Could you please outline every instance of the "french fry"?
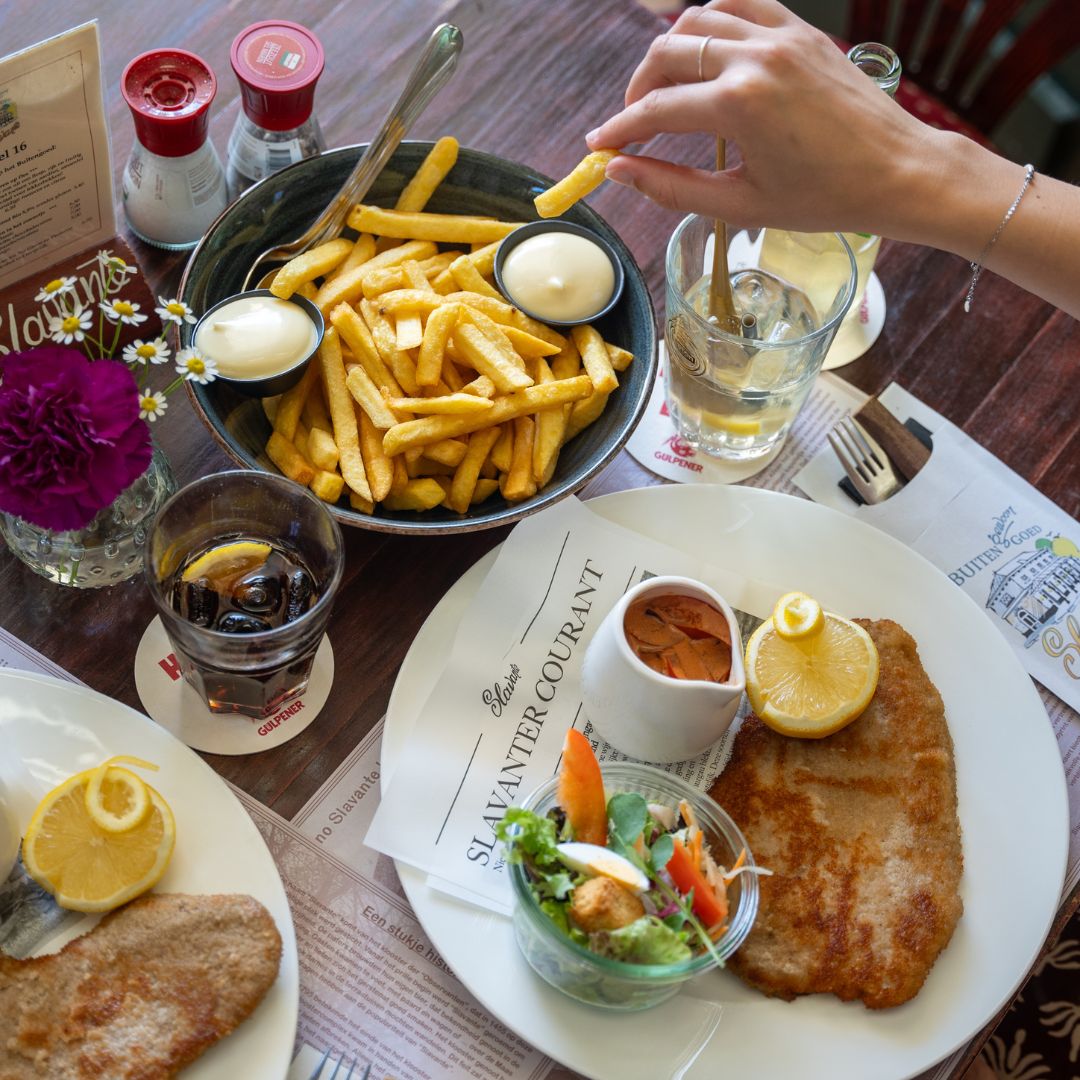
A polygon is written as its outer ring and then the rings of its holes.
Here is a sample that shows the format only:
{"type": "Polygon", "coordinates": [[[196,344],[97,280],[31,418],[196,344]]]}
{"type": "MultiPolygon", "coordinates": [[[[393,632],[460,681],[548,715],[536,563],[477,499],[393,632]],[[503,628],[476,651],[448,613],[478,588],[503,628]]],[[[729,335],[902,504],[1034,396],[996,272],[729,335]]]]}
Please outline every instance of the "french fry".
{"type": "Polygon", "coordinates": [[[463,458],[467,450],[467,443],[458,439],[446,439],[439,442],[431,444],[423,448],[423,453],[425,457],[451,467],[455,468],[463,458]]]}
{"type": "Polygon", "coordinates": [[[298,295],[308,300],[313,302],[318,291],[316,286],[313,281],[302,282],[293,295],[298,295]]]}
{"type": "Polygon", "coordinates": [[[583,364],[597,391],[607,395],[618,386],[618,380],[613,369],[608,351],[602,337],[592,326],[586,324],[572,327],[571,336],[581,355],[583,364]]]}
{"type": "Polygon", "coordinates": [[[532,414],[543,408],[587,397],[593,388],[588,376],[584,375],[572,379],[556,381],[543,385],[533,385],[496,400],[492,409],[482,414],[451,416],[429,416],[404,422],[388,430],[384,436],[384,448],[391,457],[448,438],[453,438],[524,415],[532,414]]]}
{"type": "Polygon", "coordinates": [[[287,300],[303,283],[312,281],[329,273],[347,257],[353,247],[352,242],[346,239],[339,238],[320,245],[294,258],[279,270],[270,286],[270,290],[274,295],[287,300]]]}
{"type": "Polygon", "coordinates": [[[442,368],[442,381],[446,383],[451,392],[459,392],[464,388],[465,382],[451,358],[446,354],[444,354],[442,368]]]}
{"type": "MultiPolygon", "coordinates": [[[[427,477],[440,477],[448,479],[452,477],[455,471],[454,467],[429,459],[425,454],[416,464],[410,468],[410,478],[427,477]]],[[[444,485],[444,494],[446,489],[444,485]]]]}
{"type": "MultiPolygon", "coordinates": [[[[536,414],[536,430],[534,439],[532,468],[534,480],[540,488],[549,482],[554,472],[559,452],[563,443],[568,419],[565,405],[557,405],[550,408],[542,410],[536,414]]],[[[537,362],[537,384],[542,385],[552,382],[555,378],[548,364],[542,357],[537,362]]]]}
{"type": "MultiPolygon", "coordinates": [[[[348,215],[347,224],[359,232],[370,232],[383,237],[450,243],[490,242],[502,238],[519,226],[522,222],[505,222],[473,216],[426,213],[413,213],[357,204],[348,215]]],[[[391,249],[383,255],[388,255],[398,249],[391,249]]]]}
{"type": "Polygon", "coordinates": [[[500,486],[504,497],[507,501],[520,501],[535,494],[537,487],[532,473],[535,430],[535,420],[530,416],[520,416],[514,419],[514,443],[511,461],[511,467],[500,486]]]}
{"type": "Polygon", "coordinates": [[[408,467],[405,459],[405,455],[401,455],[391,459],[394,468],[393,479],[391,487],[391,493],[400,494],[405,488],[409,481],[408,467]]]}
{"type": "Polygon", "coordinates": [[[471,502],[471,505],[476,505],[484,501],[497,491],[499,487],[498,480],[493,478],[481,478],[477,482],[471,502]]]}
{"type": "Polygon", "coordinates": [[[490,378],[497,390],[507,394],[533,385],[532,378],[508,360],[503,352],[474,324],[459,324],[453,330],[452,339],[465,360],[480,374],[490,378]]]}
{"type": "Polygon", "coordinates": [[[369,515],[374,514],[374,504],[372,500],[365,498],[350,490],[348,494],[349,503],[351,508],[361,513],[369,515]]]}
{"type": "Polygon", "coordinates": [[[502,327],[481,310],[468,305],[462,305],[459,323],[464,322],[472,323],[487,337],[491,340],[507,363],[517,368],[524,369],[525,365],[523,358],[516,352],[509,338],[502,327]]]}
{"type": "Polygon", "coordinates": [[[432,277],[431,282],[433,290],[441,295],[446,296],[457,291],[458,287],[457,283],[450,272],[448,267],[432,277]]]}
{"type": "Polygon", "coordinates": [[[317,427],[310,427],[308,437],[308,455],[313,464],[323,471],[332,472],[337,469],[340,457],[337,445],[331,432],[317,427]]]}
{"type": "Polygon", "coordinates": [[[391,511],[425,511],[441,504],[445,498],[444,488],[433,478],[409,479],[402,492],[391,491],[382,504],[391,511]]]}
{"type": "Polygon", "coordinates": [[[281,394],[270,397],[262,398],[262,405],[264,413],[272,426],[280,403],[281,394]]]}
{"type": "Polygon", "coordinates": [[[338,332],[332,327],[326,330],[318,354],[323,374],[323,382],[340,457],[339,462],[342,475],[349,488],[368,501],[372,497],[359,447],[359,435],[352,398],[347,388],[338,332]]]}
{"type": "Polygon", "coordinates": [[[267,441],[266,452],[268,457],[286,477],[303,486],[308,486],[315,476],[316,470],[299,452],[293,443],[275,430],[267,441]]]}
{"type": "Polygon", "coordinates": [[[464,513],[470,505],[479,478],[480,470],[496,442],[502,434],[502,429],[498,427],[477,431],[470,436],[467,450],[455,472],[446,504],[459,513],[464,513]]]}
{"type": "Polygon", "coordinates": [[[603,149],[588,153],[567,176],[534,199],[534,204],[538,215],[542,218],[550,218],[560,216],[575,203],[596,189],[604,180],[608,163],[620,152],[616,149],[603,149]]]}
{"type": "Polygon", "coordinates": [[[610,361],[615,372],[622,372],[627,368],[634,359],[634,353],[608,342],[604,342],[608,352],[610,361]]]}
{"type": "Polygon", "coordinates": [[[308,430],[302,423],[298,424],[292,441],[298,452],[311,464],[311,460],[308,447],[308,430]]]}
{"type": "Polygon", "coordinates": [[[423,398],[389,398],[386,403],[394,410],[405,410],[422,415],[450,415],[483,412],[492,408],[494,403],[489,399],[462,393],[451,393],[437,397],[423,398]]]}
{"type": "Polygon", "coordinates": [[[504,424],[501,429],[501,436],[493,446],[490,455],[490,462],[498,472],[503,473],[510,471],[513,443],[513,428],[511,424],[504,424]]]}
{"type": "Polygon", "coordinates": [[[324,316],[341,302],[355,303],[363,294],[363,283],[367,276],[383,269],[398,266],[407,259],[425,259],[437,253],[436,245],[429,241],[416,240],[408,242],[374,256],[366,262],[322,285],[314,300],[324,316]]]}
{"type": "Polygon", "coordinates": [[[309,363],[299,382],[281,396],[273,423],[274,428],[286,439],[292,441],[295,436],[298,424],[304,404],[312,388],[320,377],[320,371],[318,363],[309,363]]]}
{"type": "Polygon", "coordinates": [[[345,483],[341,474],[333,471],[319,470],[308,485],[315,495],[322,500],[332,504],[337,502],[343,494],[345,483]]]}
{"type": "Polygon", "coordinates": [[[364,319],[348,304],[343,303],[335,307],[330,314],[330,321],[338,331],[343,341],[350,346],[357,360],[377,386],[397,396],[401,394],[401,388],[380,354],[364,319]]]}
{"type": "Polygon", "coordinates": [[[416,381],[419,386],[433,386],[438,380],[443,368],[446,342],[458,320],[461,310],[460,306],[455,304],[442,304],[431,311],[424,331],[416,366],[416,381]]]}
{"type": "Polygon", "coordinates": [[[394,474],[394,467],[392,461],[385,453],[382,446],[382,432],[376,428],[369,416],[361,409],[358,416],[361,453],[374,501],[381,502],[390,492],[394,474]]]}
{"type": "Polygon", "coordinates": [[[493,382],[486,376],[481,375],[461,387],[461,392],[467,394],[474,394],[481,397],[488,398],[494,397],[495,393],[495,387],[493,382]]]}
{"type": "Polygon", "coordinates": [[[581,357],[577,347],[572,340],[568,340],[566,344],[550,362],[551,369],[556,379],[564,379],[576,376],[581,369],[581,357]]]}
{"type": "Polygon", "coordinates": [[[512,325],[503,325],[502,331],[516,352],[525,358],[553,356],[560,351],[559,347],[516,327],[512,325]]]}
{"type": "Polygon", "coordinates": [[[586,398],[575,402],[568,419],[564,441],[569,441],[597,419],[602,414],[610,394],[595,391],[586,398]]]}
{"type": "Polygon", "coordinates": [[[369,261],[376,253],[375,238],[369,234],[362,234],[354,243],[352,249],[343,261],[325,277],[324,281],[331,281],[345,273],[351,271],[369,261]]]}
{"type": "MultiPolygon", "coordinates": [[[[397,319],[395,328],[397,347],[402,350],[418,348],[422,343],[424,332],[419,313],[401,313],[397,319]]],[[[413,260],[406,260],[402,265],[402,275],[408,287],[425,291],[434,292],[418,263],[413,260]]]]}
{"type": "Polygon", "coordinates": [[[444,136],[437,141],[399,196],[395,205],[395,210],[407,212],[418,212],[424,209],[437,187],[456,164],[459,147],[458,140],[449,136],[444,136]]]}
{"type": "Polygon", "coordinates": [[[345,384],[349,393],[362,410],[370,419],[374,426],[381,431],[387,430],[400,422],[400,418],[396,416],[368,374],[361,365],[357,365],[346,375],[345,384]]]}
{"type": "Polygon", "coordinates": [[[484,279],[468,255],[463,255],[450,264],[449,271],[460,289],[464,291],[470,291],[502,300],[501,294],[484,279]]]}
{"type": "Polygon", "coordinates": [[[478,272],[483,276],[488,277],[492,275],[496,256],[500,241],[493,241],[471,252],[468,257],[478,272]]]}
{"type": "Polygon", "coordinates": [[[394,332],[381,309],[376,307],[374,301],[360,300],[360,311],[371,332],[371,336],[382,359],[390,368],[394,377],[406,394],[416,396],[420,389],[416,380],[415,363],[410,355],[397,347],[394,332]]]}

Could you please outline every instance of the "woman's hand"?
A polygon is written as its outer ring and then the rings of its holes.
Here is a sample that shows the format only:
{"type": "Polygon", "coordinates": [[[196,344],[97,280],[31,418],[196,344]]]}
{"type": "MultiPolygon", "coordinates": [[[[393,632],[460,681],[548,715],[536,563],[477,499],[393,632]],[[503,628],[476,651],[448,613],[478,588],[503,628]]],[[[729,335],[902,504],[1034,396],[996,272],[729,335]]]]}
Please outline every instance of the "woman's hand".
{"type": "Polygon", "coordinates": [[[608,165],[607,178],[631,186],[666,207],[718,217],[738,226],[768,225],[810,231],[838,229],[888,234],[912,197],[911,164],[931,161],[939,133],[910,116],[847,59],[831,40],[773,0],[714,0],[705,7],[688,9],[668,33],[656,39],[628,84],[625,109],[587,136],[590,147],[641,145],[660,133],[708,132],[735,142],[742,162],[722,172],[696,169],[637,154],[620,155],[608,165]]]}

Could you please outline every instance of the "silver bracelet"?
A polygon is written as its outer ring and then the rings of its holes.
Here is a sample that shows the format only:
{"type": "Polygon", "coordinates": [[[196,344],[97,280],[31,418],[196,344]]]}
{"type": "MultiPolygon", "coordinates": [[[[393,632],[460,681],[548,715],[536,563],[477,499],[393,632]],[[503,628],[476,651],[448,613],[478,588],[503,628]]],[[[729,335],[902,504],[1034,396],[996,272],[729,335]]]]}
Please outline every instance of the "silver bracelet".
{"type": "Polygon", "coordinates": [[[971,262],[972,276],[968,291],[964,303],[964,309],[965,313],[969,312],[976,286],[982,273],[984,263],[989,253],[1017,209],[1035,174],[1035,167],[1028,163],[1025,167],[1025,176],[1020,190],[995,231],[979,255],[976,261],[971,262]]]}

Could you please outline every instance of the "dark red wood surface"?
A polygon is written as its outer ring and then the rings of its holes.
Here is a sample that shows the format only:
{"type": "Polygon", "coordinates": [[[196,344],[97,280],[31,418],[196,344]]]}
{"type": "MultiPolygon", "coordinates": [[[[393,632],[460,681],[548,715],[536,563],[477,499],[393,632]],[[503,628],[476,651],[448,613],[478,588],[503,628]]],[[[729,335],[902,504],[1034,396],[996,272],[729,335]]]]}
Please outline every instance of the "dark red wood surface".
{"type": "MultiPolygon", "coordinates": [[[[418,42],[437,21],[457,21],[466,33],[466,51],[458,73],[410,134],[421,139],[454,133],[462,142],[560,176],[583,155],[583,134],[619,107],[625,82],[651,40],[666,25],[630,0],[405,0],[396,4],[311,2],[288,10],[244,0],[223,4],[210,0],[95,3],[90,0],[5,0],[0,11],[0,49],[9,52],[93,17],[100,18],[116,189],[134,132],[117,84],[123,67],[135,54],[153,47],[180,46],[208,60],[219,79],[210,132],[222,156],[238,107],[237,87],[227,59],[232,37],[248,23],[275,16],[298,18],[320,37],[327,63],[315,100],[329,146],[367,141],[398,94],[418,42]]],[[[913,246],[885,243],[877,268],[888,298],[888,321],[875,348],[841,374],[867,392],[877,392],[895,379],[960,426],[1074,516],[1080,514],[1080,331],[1075,321],[988,273],[971,315],[961,309],[970,271],[960,258],[913,246]]],[[[330,628],[339,672],[328,704],[316,723],[291,742],[254,758],[209,758],[218,772],[288,818],[303,805],[383,713],[401,661],[432,607],[466,568],[505,536],[505,530],[418,540],[349,529],[345,578],[330,628]]],[[[105,590],[74,591],[48,584],[0,550],[0,624],[100,691],[139,709],[132,670],[136,645],[154,613],[141,579],[105,590]]],[[[626,239],[648,280],[658,312],[663,310],[663,250],[678,217],[610,184],[591,201],[626,239]]],[[[229,465],[179,394],[155,430],[182,483],[229,465]]],[[[156,294],[174,294],[185,257],[161,252],[129,239],[156,294]]],[[[623,454],[582,493],[592,495],[662,482],[623,454]]],[[[709,160],[708,139],[667,139],[658,152],[699,165],[709,160]]]]}

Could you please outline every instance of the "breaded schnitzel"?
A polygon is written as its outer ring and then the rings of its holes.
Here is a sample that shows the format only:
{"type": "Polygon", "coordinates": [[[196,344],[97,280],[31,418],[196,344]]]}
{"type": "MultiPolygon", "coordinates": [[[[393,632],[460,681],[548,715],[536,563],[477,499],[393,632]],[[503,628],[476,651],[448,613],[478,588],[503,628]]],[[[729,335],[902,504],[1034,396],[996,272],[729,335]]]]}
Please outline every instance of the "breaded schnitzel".
{"type": "Polygon", "coordinates": [[[760,908],[754,928],[729,965],[750,986],[789,1000],[800,994],[826,992],[879,1009],[901,1004],[915,995],[952,934],[963,908],[958,889],[963,868],[953,752],[941,697],[921,665],[914,640],[895,622],[856,620],[871,634],[880,656],[880,680],[870,705],[853,724],[821,740],[792,739],[774,732],[752,716],[737,733],[731,758],[709,793],[740,826],[757,863],[775,872],[760,879],[760,908]]]}
{"type": "Polygon", "coordinates": [[[255,898],[243,895],[149,894],[106,916],[94,929],[52,955],[23,960],[0,956],[0,1080],[161,1080],[172,1077],[249,1016],[276,980],[281,953],[281,938],[270,914],[255,898]]]}

